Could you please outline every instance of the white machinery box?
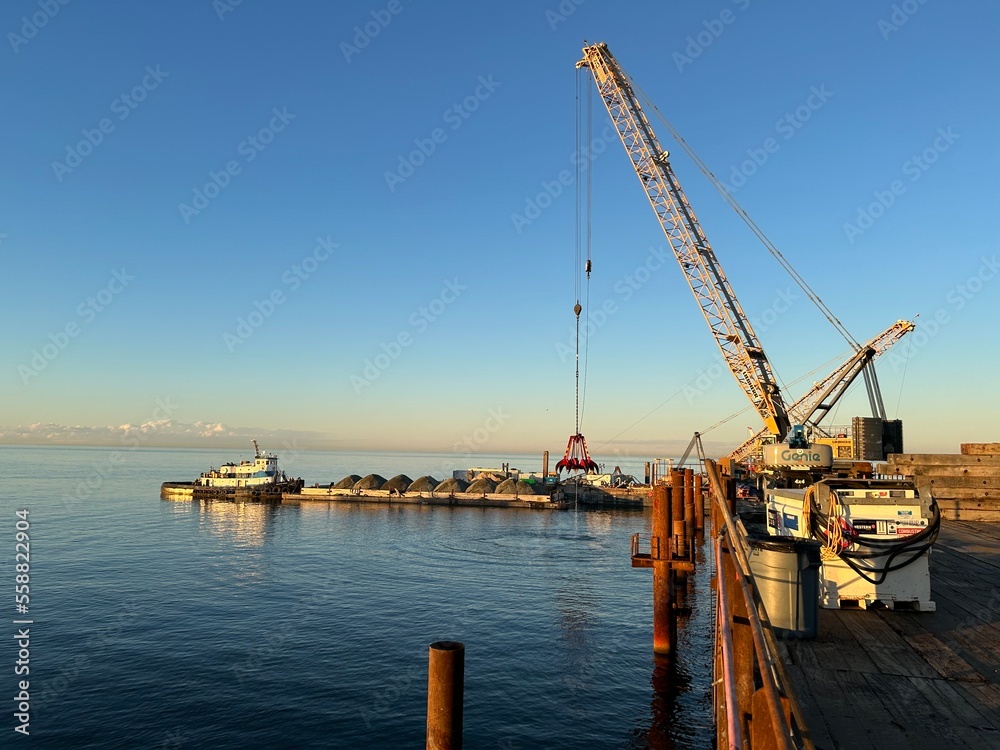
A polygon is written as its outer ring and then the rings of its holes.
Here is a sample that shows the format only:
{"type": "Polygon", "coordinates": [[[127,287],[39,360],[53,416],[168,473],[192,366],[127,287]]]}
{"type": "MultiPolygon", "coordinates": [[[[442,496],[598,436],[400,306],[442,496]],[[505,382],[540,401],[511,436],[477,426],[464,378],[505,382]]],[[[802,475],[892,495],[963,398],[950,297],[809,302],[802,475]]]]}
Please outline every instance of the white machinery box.
{"type": "Polygon", "coordinates": [[[867,607],[876,602],[892,608],[902,604],[921,611],[934,611],[935,605],[930,597],[929,554],[937,535],[940,517],[932,500],[921,497],[911,482],[891,480],[825,479],[805,489],[770,488],[766,492],[767,524],[770,534],[818,539],[824,545],[820,575],[820,604],[828,609],[851,605],[867,607]]]}

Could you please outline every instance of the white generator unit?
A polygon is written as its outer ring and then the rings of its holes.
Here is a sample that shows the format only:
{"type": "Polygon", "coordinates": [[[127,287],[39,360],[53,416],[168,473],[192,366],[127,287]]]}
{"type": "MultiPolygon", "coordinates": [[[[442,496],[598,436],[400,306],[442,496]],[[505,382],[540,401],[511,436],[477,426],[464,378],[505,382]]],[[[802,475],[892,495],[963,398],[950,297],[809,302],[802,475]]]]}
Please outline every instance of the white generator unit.
{"type": "Polygon", "coordinates": [[[867,608],[877,602],[891,608],[902,604],[918,611],[935,611],[935,604],[930,597],[929,555],[940,527],[940,513],[932,499],[921,498],[914,484],[904,481],[827,478],[804,489],[766,489],[765,496],[768,530],[773,535],[812,538],[823,544],[819,587],[820,605],[826,608],[839,608],[846,605],[867,608]]]}

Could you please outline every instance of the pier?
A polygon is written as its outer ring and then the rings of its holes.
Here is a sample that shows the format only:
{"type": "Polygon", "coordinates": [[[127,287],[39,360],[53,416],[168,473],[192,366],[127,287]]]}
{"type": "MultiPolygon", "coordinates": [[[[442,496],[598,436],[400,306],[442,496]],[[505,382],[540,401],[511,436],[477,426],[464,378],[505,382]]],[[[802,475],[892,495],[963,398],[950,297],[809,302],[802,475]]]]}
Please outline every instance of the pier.
{"type": "Polygon", "coordinates": [[[812,740],[817,748],[885,749],[984,748],[1000,747],[1000,524],[946,520],[930,558],[932,594],[939,606],[936,612],[914,612],[895,610],[820,609],[818,639],[779,641],[779,649],[812,740]]]}
{"type": "Polygon", "coordinates": [[[748,566],[742,528],[736,515],[731,483],[708,461],[719,612],[716,634],[716,733],[719,747],[760,747],[881,750],[929,750],[941,748],[991,748],[1000,746],[1000,524],[946,518],[930,557],[931,592],[938,610],[930,612],[886,607],[819,609],[816,639],[776,637],[748,566]]]}

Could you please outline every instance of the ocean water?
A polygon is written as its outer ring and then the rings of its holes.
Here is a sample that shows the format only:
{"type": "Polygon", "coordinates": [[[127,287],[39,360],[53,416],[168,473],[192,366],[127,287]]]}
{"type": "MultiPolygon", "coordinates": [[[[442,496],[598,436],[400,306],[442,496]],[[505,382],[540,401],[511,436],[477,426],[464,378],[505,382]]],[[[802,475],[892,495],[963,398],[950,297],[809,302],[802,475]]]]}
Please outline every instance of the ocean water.
{"type": "MultiPolygon", "coordinates": [[[[651,652],[651,573],[629,565],[629,537],[649,530],[648,511],[548,511],[315,503],[279,506],[161,501],[160,482],[191,479],[211,465],[238,458],[239,451],[4,446],[0,448],[0,525],[9,595],[0,669],[7,704],[0,745],[46,748],[273,748],[286,747],[379,748],[421,747],[425,738],[427,645],[436,640],[460,640],[466,647],[464,738],[466,748],[711,748],[711,609],[708,563],[703,560],[690,586],[691,615],[681,622],[677,664],[657,664],[651,652]],[[17,615],[13,594],[16,509],[29,509],[31,556],[29,613],[17,615]],[[12,708],[21,679],[30,680],[30,741],[16,735],[12,708]],[[13,674],[18,655],[13,619],[30,618],[30,675],[13,674]]],[[[367,472],[445,475],[470,463],[452,455],[297,452],[280,465],[312,485],[367,472]]],[[[476,464],[537,468],[538,457],[476,457],[476,464]]]]}

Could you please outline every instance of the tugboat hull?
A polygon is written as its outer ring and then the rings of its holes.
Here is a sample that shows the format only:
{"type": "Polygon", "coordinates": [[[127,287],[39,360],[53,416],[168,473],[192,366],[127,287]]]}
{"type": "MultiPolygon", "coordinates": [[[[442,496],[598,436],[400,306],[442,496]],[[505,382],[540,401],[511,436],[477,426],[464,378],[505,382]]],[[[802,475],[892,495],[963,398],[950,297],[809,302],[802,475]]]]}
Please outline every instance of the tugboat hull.
{"type": "Polygon", "coordinates": [[[161,499],[205,499],[243,501],[280,502],[283,493],[296,494],[302,489],[303,480],[298,479],[288,481],[268,484],[237,487],[206,486],[190,482],[164,482],[161,486],[161,499]]]}

